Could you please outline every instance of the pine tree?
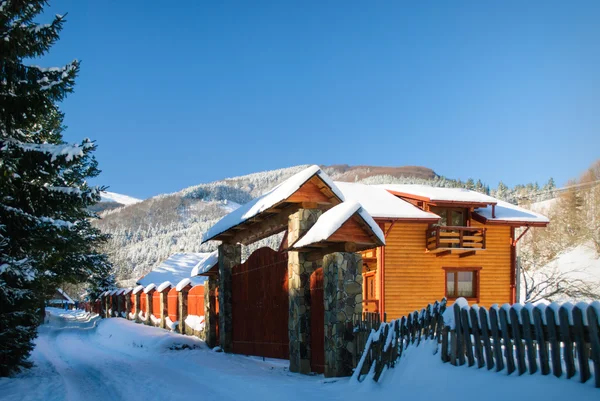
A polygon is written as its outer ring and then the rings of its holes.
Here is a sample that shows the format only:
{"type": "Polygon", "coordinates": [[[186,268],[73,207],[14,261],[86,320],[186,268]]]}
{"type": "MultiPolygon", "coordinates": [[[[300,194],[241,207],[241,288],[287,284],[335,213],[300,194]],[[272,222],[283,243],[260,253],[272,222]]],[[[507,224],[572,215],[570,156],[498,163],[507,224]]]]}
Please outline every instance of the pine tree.
{"type": "Polygon", "coordinates": [[[39,24],[32,21],[41,13],[46,1],[0,1],[0,267],[0,377],[30,366],[27,358],[32,349],[40,314],[46,297],[50,296],[61,282],[83,282],[96,273],[104,274],[110,266],[105,255],[96,252],[97,245],[105,241],[107,237],[91,225],[90,219],[95,216],[86,209],[100,200],[100,188],[89,187],[86,180],[99,174],[96,161],[92,154],[96,147],[88,138],[79,144],[67,144],[62,140],[63,116],[57,104],[73,91],[74,81],[79,69],[79,63],[74,61],[60,68],[45,68],[25,64],[24,60],[43,56],[58,39],[65,19],[58,14],[50,24],[39,24]]]}

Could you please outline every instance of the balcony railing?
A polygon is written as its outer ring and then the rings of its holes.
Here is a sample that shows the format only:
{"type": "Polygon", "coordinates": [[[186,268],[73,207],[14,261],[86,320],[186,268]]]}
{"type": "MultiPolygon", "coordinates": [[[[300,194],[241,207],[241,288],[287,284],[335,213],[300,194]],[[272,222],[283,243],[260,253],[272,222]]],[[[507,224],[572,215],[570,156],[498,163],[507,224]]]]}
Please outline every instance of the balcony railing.
{"type": "Polygon", "coordinates": [[[486,249],[486,228],[454,226],[435,226],[426,231],[427,250],[434,252],[461,250],[474,251],[486,249]]]}

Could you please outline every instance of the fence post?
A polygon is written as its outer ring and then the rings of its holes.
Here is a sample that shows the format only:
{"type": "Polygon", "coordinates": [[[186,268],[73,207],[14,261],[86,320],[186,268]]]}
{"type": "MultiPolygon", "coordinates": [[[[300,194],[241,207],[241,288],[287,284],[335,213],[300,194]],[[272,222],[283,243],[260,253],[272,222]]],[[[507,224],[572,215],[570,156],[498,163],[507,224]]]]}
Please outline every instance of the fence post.
{"type": "Polygon", "coordinates": [[[519,321],[519,317],[513,305],[510,309],[510,317],[512,332],[513,339],[516,352],[518,374],[521,375],[526,371],[524,350],[523,345],[521,333],[521,327],[519,321]]]}
{"type": "Polygon", "coordinates": [[[160,293],[160,308],[161,312],[160,321],[160,327],[164,329],[166,329],[167,328],[166,323],[166,319],[168,315],[168,292],[169,292],[171,288],[169,285],[168,287],[164,289],[160,293]]]}
{"type": "Polygon", "coordinates": [[[204,314],[205,322],[205,337],[207,345],[212,348],[212,347],[216,346],[217,340],[217,329],[216,300],[215,294],[217,286],[217,281],[215,276],[209,276],[208,280],[205,281],[204,288],[204,306],[205,310],[204,314]]]}
{"type": "Polygon", "coordinates": [[[148,292],[144,294],[146,297],[147,302],[146,303],[146,319],[144,323],[147,325],[153,325],[152,318],[151,319],[153,307],[153,293],[157,289],[153,288],[148,291],[148,292]]]}
{"type": "Polygon", "coordinates": [[[560,343],[558,335],[558,331],[555,319],[555,314],[554,310],[549,307],[545,309],[547,325],[548,333],[548,339],[550,343],[551,354],[552,360],[552,369],[553,373],[556,377],[560,377],[562,374],[561,350],[560,343]]]}
{"type": "Polygon", "coordinates": [[[178,326],[181,334],[188,334],[186,325],[185,321],[187,317],[187,313],[188,309],[187,307],[188,299],[188,293],[191,288],[191,284],[181,289],[178,293],[178,312],[179,322],[178,326]]]}
{"type": "Polygon", "coordinates": [[[591,304],[587,309],[588,324],[590,337],[591,341],[591,358],[593,361],[594,369],[595,387],[600,389],[600,335],[599,322],[600,318],[599,313],[591,304]]]}
{"type": "Polygon", "coordinates": [[[489,311],[489,315],[493,339],[494,357],[497,372],[504,370],[504,362],[502,354],[502,345],[500,333],[499,329],[498,314],[498,310],[492,307],[489,311]]]}
{"type": "Polygon", "coordinates": [[[572,378],[575,374],[575,367],[573,355],[573,342],[570,334],[569,323],[569,311],[563,306],[559,309],[560,331],[560,337],[564,345],[563,354],[563,358],[565,362],[567,378],[572,378]]]}
{"type": "Polygon", "coordinates": [[[578,362],[579,366],[580,381],[583,383],[587,381],[590,377],[588,350],[589,346],[585,342],[583,316],[584,311],[577,306],[575,306],[573,310],[574,330],[578,362]]]}

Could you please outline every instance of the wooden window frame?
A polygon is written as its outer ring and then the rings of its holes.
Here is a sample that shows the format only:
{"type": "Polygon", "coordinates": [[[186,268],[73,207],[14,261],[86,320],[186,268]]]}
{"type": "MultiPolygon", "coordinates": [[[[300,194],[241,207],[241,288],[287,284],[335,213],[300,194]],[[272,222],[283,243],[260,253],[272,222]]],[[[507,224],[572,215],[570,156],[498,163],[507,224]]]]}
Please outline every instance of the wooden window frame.
{"type": "MultiPolygon", "coordinates": [[[[480,272],[483,267],[443,267],[444,273],[444,287],[445,297],[450,300],[454,300],[459,297],[453,296],[449,296],[447,291],[447,287],[448,273],[469,272],[473,272],[474,274],[473,278],[474,282],[475,297],[470,297],[466,298],[468,301],[479,302],[480,296],[480,272]]],[[[456,292],[458,288],[458,276],[459,275],[455,274],[454,286],[456,292]]]]}
{"type": "Polygon", "coordinates": [[[464,214],[464,225],[461,226],[469,227],[471,218],[470,208],[466,207],[446,206],[429,206],[429,212],[437,214],[441,217],[445,217],[436,211],[431,209],[443,209],[443,214],[445,214],[446,222],[446,226],[453,226],[451,219],[453,211],[458,211],[464,214]]]}

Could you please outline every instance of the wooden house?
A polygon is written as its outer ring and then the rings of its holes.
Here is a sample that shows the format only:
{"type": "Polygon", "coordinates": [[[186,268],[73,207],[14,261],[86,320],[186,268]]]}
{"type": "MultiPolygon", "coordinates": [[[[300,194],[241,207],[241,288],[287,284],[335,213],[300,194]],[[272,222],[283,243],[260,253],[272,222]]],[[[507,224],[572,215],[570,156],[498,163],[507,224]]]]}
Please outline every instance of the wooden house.
{"type": "Polygon", "coordinates": [[[480,193],[463,189],[405,185],[368,185],[333,181],[317,166],[312,166],[290,178],[269,192],[225,216],[204,234],[203,241],[220,240],[217,265],[211,270],[207,285],[218,293],[219,316],[206,317],[212,324],[218,324],[220,344],[224,351],[283,358],[289,358],[291,372],[325,371],[326,376],[342,376],[351,372],[349,352],[353,336],[339,328],[351,327],[353,320],[363,312],[385,313],[389,319],[398,318],[444,296],[450,300],[461,297],[483,305],[510,303],[515,301],[516,228],[543,227],[549,223],[545,217],[480,193]],[[242,264],[240,244],[247,245],[280,232],[285,232],[279,251],[259,249],[242,264]],[[255,319],[269,315],[277,318],[255,319]]]}
{"type": "Polygon", "coordinates": [[[65,303],[69,309],[73,309],[75,307],[75,303],[71,297],[63,290],[59,287],[55,292],[51,299],[47,300],[47,305],[53,307],[64,308],[65,303]]]}

